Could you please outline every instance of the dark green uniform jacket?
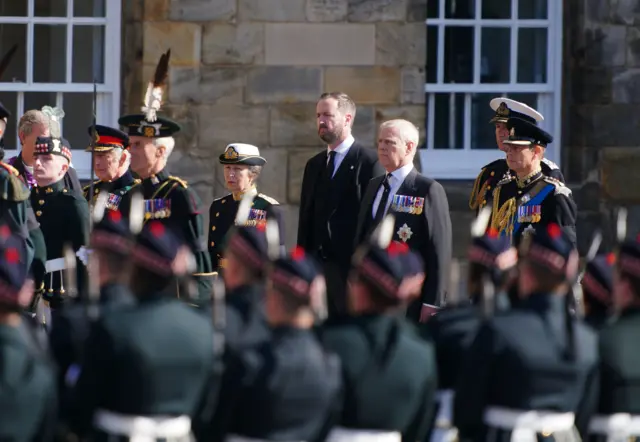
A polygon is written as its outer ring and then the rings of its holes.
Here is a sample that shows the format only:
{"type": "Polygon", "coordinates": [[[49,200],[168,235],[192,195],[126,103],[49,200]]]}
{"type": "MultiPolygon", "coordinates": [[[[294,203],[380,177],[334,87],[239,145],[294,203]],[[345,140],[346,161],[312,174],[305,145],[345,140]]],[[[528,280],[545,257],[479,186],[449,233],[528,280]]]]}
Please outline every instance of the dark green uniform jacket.
{"type": "Polygon", "coordinates": [[[35,350],[20,329],[0,324],[0,358],[3,368],[0,372],[0,383],[3,387],[0,391],[0,407],[3,411],[0,415],[0,440],[13,441],[51,441],[56,427],[57,401],[54,368],[43,352],[35,350]]]}
{"type": "MultiPolygon", "coordinates": [[[[109,210],[122,210],[121,207],[130,207],[129,202],[131,195],[129,192],[133,187],[135,185],[140,183],[140,179],[134,179],[130,171],[128,170],[119,178],[110,182],[106,182],[98,180],[93,182],[93,203],[101,192],[108,192],[108,199],[106,205],[109,210]]],[[[89,202],[89,193],[91,189],[91,185],[83,186],[83,194],[86,200],[89,202]]],[[[128,212],[123,215],[128,216],[128,212]]]]}
{"type": "MultiPolygon", "coordinates": [[[[232,193],[224,197],[214,200],[211,205],[209,211],[208,249],[214,269],[218,270],[224,267],[223,251],[225,246],[225,239],[231,227],[235,224],[235,220],[240,202],[240,200],[235,200],[232,193]]],[[[266,219],[271,216],[277,216],[281,227],[282,223],[278,213],[271,207],[279,204],[276,200],[263,194],[258,193],[255,197],[246,225],[255,225],[266,222],[266,219]]],[[[281,245],[284,245],[284,238],[282,227],[280,237],[281,245]]]]}
{"type": "MultiPolygon", "coordinates": [[[[533,294],[516,307],[486,321],[481,325],[462,365],[455,394],[454,407],[454,424],[459,430],[461,439],[486,440],[486,427],[484,423],[484,414],[488,408],[495,407],[524,411],[541,410],[563,413],[571,412],[576,414],[575,424],[584,439],[589,420],[597,405],[597,367],[598,358],[596,334],[585,325],[577,321],[573,322],[574,358],[568,355],[568,336],[565,319],[565,301],[563,297],[544,294],[533,294]]],[[[509,440],[511,431],[498,431],[496,441],[509,440]]]]}
{"type": "Polygon", "coordinates": [[[344,428],[401,432],[403,441],[421,441],[428,434],[431,425],[437,381],[435,354],[431,344],[420,339],[415,330],[405,319],[388,315],[366,315],[358,317],[347,317],[330,321],[320,329],[321,339],[327,349],[339,355],[343,364],[344,387],[342,414],[336,425],[344,428]]]}
{"type": "MultiPolygon", "coordinates": [[[[207,302],[210,298],[213,273],[210,258],[206,248],[203,232],[203,220],[201,212],[201,203],[195,192],[182,179],[169,175],[168,171],[164,170],[157,174],[143,180],[140,185],[135,187],[135,191],[142,190],[145,201],[145,221],[158,220],[180,233],[192,251],[196,260],[196,271],[193,275],[198,286],[197,303],[207,302]]],[[[179,291],[176,287],[176,296],[181,297],[179,291]]]]}
{"type": "MultiPolygon", "coordinates": [[[[89,234],[89,218],[88,205],[81,193],[65,188],[65,181],[61,180],[47,187],[34,187],[31,191],[31,202],[44,237],[47,251],[47,260],[63,258],[65,244],[70,245],[74,251],[78,251],[82,246],[87,246],[89,234]]],[[[44,280],[45,286],[44,299],[49,302],[52,308],[60,306],[65,296],[61,270],[56,272],[46,274],[44,280]]],[[[78,287],[82,289],[86,282],[87,276],[84,264],[77,258],[78,287]]]]}
{"type": "Polygon", "coordinates": [[[203,402],[202,396],[207,393],[205,387],[210,379],[214,362],[213,347],[213,331],[210,321],[199,312],[165,293],[146,296],[130,307],[123,307],[104,316],[93,326],[85,348],[81,371],[72,394],[72,400],[68,414],[68,425],[76,435],[85,435],[92,431],[92,419],[95,412],[100,409],[127,416],[189,416],[193,418],[199,414],[198,406],[203,402]]]}
{"type": "Polygon", "coordinates": [[[226,298],[225,338],[228,346],[236,350],[249,347],[254,346],[269,339],[270,334],[270,330],[266,320],[264,309],[264,288],[259,285],[242,286],[228,292],[226,298]]]}
{"type": "Polygon", "coordinates": [[[272,339],[254,347],[237,352],[229,352],[225,373],[222,379],[219,406],[208,428],[208,434],[203,434],[199,440],[218,441],[231,434],[251,438],[288,441],[323,441],[335,420],[339,405],[340,373],[340,363],[336,356],[324,352],[312,331],[285,327],[279,327],[272,330],[272,339]]]}
{"type": "Polygon", "coordinates": [[[623,311],[617,319],[603,328],[600,334],[600,397],[598,414],[629,413],[633,415],[640,415],[640,352],[638,352],[638,336],[640,336],[640,308],[634,307],[623,311]]]}

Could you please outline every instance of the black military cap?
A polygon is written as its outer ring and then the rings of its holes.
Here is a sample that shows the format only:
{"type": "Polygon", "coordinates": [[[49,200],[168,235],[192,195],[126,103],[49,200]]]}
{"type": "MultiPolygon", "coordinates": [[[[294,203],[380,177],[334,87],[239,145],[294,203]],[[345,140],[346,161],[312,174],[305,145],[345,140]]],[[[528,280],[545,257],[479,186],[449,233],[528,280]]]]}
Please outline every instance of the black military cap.
{"type": "MultiPolygon", "coordinates": [[[[116,148],[125,149],[129,146],[129,138],[127,134],[117,129],[101,125],[96,125],[96,133],[95,146],[94,148],[95,152],[108,152],[116,148]]],[[[89,126],[88,132],[91,137],[93,130],[93,126],[89,126]]],[[[90,152],[91,150],[91,145],[84,150],[90,152]]]]}
{"type": "Polygon", "coordinates": [[[261,166],[266,164],[266,159],[260,156],[260,153],[258,147],[249,144],[239,143],[232,143],[227,146],[223,154],[219,156],[219,162],[222,164],[235,164],[254,165],[261,166]]]}
{"type": "Polygon", "coordinates": [[[354,256],[353,269],[359,277],[373,285],[385,296],[400,303],[407,301],[420,293],[425,278],[423,261],[420,256],[410,250],[408,246],[404,243],[393,241],[385,249],[374,245],[364,245],[354,256]]]}
{"type": "Polygon", "coordinates": [[[148,121],[145,114],[134,114],[122,116],[118,121],[118,124],[127,128],[127,134],[130,136],[139,136],[151,138],[160,138],[173,136],[173,135],[181,130],[179,124],[167,118],[158,116],[154,122],[148,121]]]}
{"type": "Polygon", "coordinates": [[[320,268],[311,256],[307,255],[301,247],[296,246],[290,253],[274,261],[267,278],[272,284],[275,289],[281,293],[288,295],[300,300],[304,303],[311,303],[313,299],[320,291],[324,291],[324,279],[320,268]]]}
{"type": "Polygon", "coordinates": [[[186,244],[177,231],[169,229],[159,221],[151,221],[145,225],[136,239],[132,254],[133,262],[149,271],[164,277],[179,275],[186,273],[188,269],[176,269],[174,263],[180,252],[186,244]]]}
{"type": "Polygon", "coordinates": [[[499,122],[506,123],[509,118],[520,118],[531,123],[536,124],[544,119],[542,115],[534,109],[523,103],[507,98],[499,97],[501,98],[495,98],[490,101],[490,106],[496,113],[494,117],[489,121],[493,123],[499,122]]]}
{"type": "Polygon", "coordinates": [[[621,273],[633,278],[640,279],[640,235],[634,239],[627,239],[621,244],[618,256],[618,267],[621,273]]]}
{"type": "Polygon", "coordinates": [[[48,154],[61,156],[71,163],[72,155],[68,141],[60,138],[48,137],[39,137],[36,139],[34,155],[48,155],[48,154]]]}
{"type": "Polygon", "coordinates": [[[225,251],[230,251],[242,259],[244,264],[258,271],[262,271],[268,259],[268,243],[266,235],[266,229],[264,224],[259,224],[255,226],[238,226],[231,231],[226,242],[225,251]]]}
{"type": "Polygon", "coordinates": [[[20,305],[19,294],[29,275],[29,269],[27,259],[27,246],[25,240],[19,236],[14,234],[6,223],[0,226],[0,303],[7,306],[24,307],[26,305],[20,305]]]}
{"type": "Polygon", "coordinates": [[[90,239],[91,247],[97,249],[104,249],[127,257],[133,248],[134,236],[130,230],[128,221],[124,220],[120,211],[106,210],[105,215],[98,223],[94,224],[90,239]]]}
{"type": "Polygon", "coordinates": [[[507,144],[522,145],[528,145],[535,144],[545,147],[553,141],[553,137],[535,124],[529,122],[519,118],[510,118],[507,122],[507,126],[510,131],[509,139],[503,142],[507,144]]]}
{"type": "Polygon", "coordinates": [[[598,255],[593,259],[587,263],[581,282],[583,290],[585,296],[597,302],[606,307],[612,305],[613,283],[613,278],[616,259],[613,253],[598,255]]]}
{"type": "Polygon", "coordinates": [[[522,244],[521,257],[527,261],[534,263],[549,270],[551,272],[564,277],[568,280],[572,280],[577,276],[579,257],[569,237],[558,224],[551,223],[544,229],[540,229],[530,236],[527,236],[522,244]]]}
{"type": "Polygon", "coordinates": [[[473,238],[471,245],[468,251],[468,259],[470,263],[478,264],[483,267],[492,274],[492,278],[495,284],[499,282],[501,274],[517,265],[517,252],[512,246],[509,237],[504,235],[499,235],[497,230],[490,228],[484,235],[473,238]]]}
{"type": "Polygon", "coordinates": [[[0,102],[0,119],[7,119],[11,117],[11,114],[9,110],[0,102]]]}

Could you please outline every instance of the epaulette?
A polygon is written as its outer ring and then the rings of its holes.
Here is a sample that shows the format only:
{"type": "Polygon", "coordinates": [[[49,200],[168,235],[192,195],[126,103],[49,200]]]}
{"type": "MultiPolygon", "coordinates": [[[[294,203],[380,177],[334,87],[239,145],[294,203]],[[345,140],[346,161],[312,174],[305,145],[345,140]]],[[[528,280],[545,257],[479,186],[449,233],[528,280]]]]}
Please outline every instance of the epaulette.
{"type": "Polygon", "coordinates": [[[496,186],[501,186],[510,182],[514,180],[516,177],[509,174],[510,175],[506,176],[497,183],[496,186]]]}
{"type": "Polygon", "coordinates": [[[552,170],[559,169],[559,166],[555,163],[552,161],[545,158],[543,158],[542,161],[544,163],[552,170]]]}
{"type": "MultiPolygon", "coordinates": [[[[91,186],[91,184],[89,184],[83,187],[83,191],[89,191],[91,186]]],[[[92,183],[94,186],[99,183],[102,182],[98,179],[92,183]]]]}
{"type": "Polygon", "coordinates": [[[187,188],[188,188],[188,186],[187,181],[175,176],[169,176],[168,179],[179,183],[182,187],[187,188]]]}
{"type": "Polygon", "coordinates": [[[3,200],[12,201],[24,201],[30,198],[30,191],[26,184],[22,180],[19,175],[19,172],[12,166],[1,161],[0,164],[7,173],[7,178],[0,187],[0,196],[3,200]]]}
{"type": "Polygon", "coordinates": [[[545,175],[543,178],[546,182],[555,185],[554,195],[562,195],[568,197],[572,196],[572,192],[570,188],[560,181],[554,178],[545,175]]]}
{"type": "Polygon", "coordinates": [[[227,194],[221,197],[217,198],[216,198],[211,202],[214,203],[221,201],[221,200],[226,198],[230,196],[231,196],[231,194],[227,194]]]}
{"type": "Polygon", "coordinates": [[[273,198],[259,192],[257,196],[263,199],[273,205],[279,205],[279,202],[273,198]]]}
{"type": "Polygon", "coordinates": [[[137,178],[135,178],[134,181],[134,183],[132,187],[136,185],[137,185],[141,184],[142,180],[137,178]]]}

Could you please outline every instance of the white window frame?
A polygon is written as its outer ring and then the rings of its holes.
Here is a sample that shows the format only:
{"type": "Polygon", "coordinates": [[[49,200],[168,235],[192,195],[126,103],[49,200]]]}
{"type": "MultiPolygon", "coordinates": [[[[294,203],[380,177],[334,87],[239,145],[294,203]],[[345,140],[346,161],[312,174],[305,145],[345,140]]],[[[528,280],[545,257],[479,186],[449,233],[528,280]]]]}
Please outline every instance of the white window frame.
{"type": "MultiPolygon", "coordinates": [[[[104,82],[96,85],[97,94],[96,113],[97,123],[116,127],[120,111],[121,21],[121,0],[105,0],[105,17],[73,17],[74,1],[86,1],[84,0],[67,0],[67,17],[34,17],[34,0],[28,0],[28,12],[26,17],[18,17],[4,16],[0,17],[0,24],[27,24],[26,59],[26,82],[0,82],[0,92],[17,92],[17,109],[10,109],[13,115],[11,123],[16,125],[16,135],[15,146],[21,146],[17,134],[17,123],[21,115],[28,109],[24,109],[24,94],[33,92],[56,93],[56,103],[49,104],[64,108],[63,94],[71,92],[93,93],[94,87],[93,83],[72,83],[73,49],[73,25],[104,25],[104,82]],[[66,77],[64,83],[37,83],[33,82],[34,28],[36,24],[59,25],[66,25],[66,77]]],[[[76,170],[80,179],[91,179],[91,154],[79,146],[73,146],[73,166],[76,170]]],[[[20,150],[6,149],[5,159],[18,154],[20,150]]],[[[64,136],[64,125],[75,123],[62,118],[62,132],[64,136]]]]}
{"type": "MultiPolygon", "coordinates": [[[[437,83],[425,83],[427,113],[426,148],[419,150],[422,172],[436,179],[474,179],[484,165],[501,157],[502,153],[497,149],[471,149],[471,94],[480,93],[495,93],[496,97],[519,93],[538,93],[538,103],[528,103],[544,115],[545,120],[539,125],[554,136],[554,141],[546,149],[545,157],[559,164],[561,160],[561,129],[562,115],[561,102],[562,94],[563,2],[558,0],[547,0],[547,19],[458,19],[444,18],[445,2],[450,0],[431,0],[439,2],[439,18],[428,18],[425,24],[438,27],[437,83]],[[460,84],[444,82],[444,66],[445,28],[450,26],[474,27],[474,76],[473,83],[460,84]],[[499,27],[511,29],[510,65],[510,83],[480,84],[481,42],[481,27],[499,27]],[[465,97],[465,108],[463,149],[434,149],[435,105],[435,93],[468,93],[465,97]],[[547,29],[547,83],[517,83],[518,44],[516,38],[516,27],[541,27],[547,29]]],[[[475,0],[475,17],[481,17],[482,0],[475,0]]],[[[518,17],[518,0],[511,0],[512,17],[518,17]]]]}

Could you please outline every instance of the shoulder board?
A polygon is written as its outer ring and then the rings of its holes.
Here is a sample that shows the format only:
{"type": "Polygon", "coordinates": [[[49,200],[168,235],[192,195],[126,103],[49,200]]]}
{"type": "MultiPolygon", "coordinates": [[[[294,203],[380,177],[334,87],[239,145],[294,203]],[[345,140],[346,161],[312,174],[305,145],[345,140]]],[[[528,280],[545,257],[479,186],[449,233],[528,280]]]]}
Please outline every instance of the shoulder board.
{"type": "Polygon", "coordinates": [[[187,182],[184,180],[178,177],[173,176],[169,176],[168,179],[179,183],[182,187],[187,188],[188,188],[187,182]]]}
{"type": "Polygon", "coordinates": [[[279,202],[273,198],[261,193],[257,193],[259,194],[257,196],[263,199],[269,203],[273,205],[279,205],[279,202]]]}
{"type": "Polygon", "coordinates": [[[483,169],[490,169],[488,170],[499,168],[503,168],[508,169],[508,167],[505,159],[498,159],[484,166],[483,169]]]}
{"type": "Polygon", "coordinates": [[[543,178],[545,182],[555,185],[554,195],[563,195],[569,197],[573,194],[570,188],[560,181],[552,177],[544,176],[543,178]]]}
{"type": "Polygon", "coordinates": [[[555,163],[552,161],[545,158],[543,158],[541,162],[548,166],[551,170],[559,169],[559,166],[555,163]]]}
{"type": "Polygon", "coordinates": [[[502,180],[497,183],[497,186],[501,186],[510,182],[514,180],[515,178],[516,177],[510,175],[505,177],[502,180]]]}
{"type": "Polygon", "coordinates": [[[142,180],[137,178],[133,180],[135,181],[134,182],[132,187],[141,183],[142,181],[142,180]]]}
{"type": "Polygon", "coordinates": [[[18,170],[11,165],[8,164],[3,162],[0,162],[0,166],[6,170],[6,171],[15,176],[19,176],[19,174],[18,170]]]}
{"type": "Polygon", "coordinates": [[[215,199],[211,202],[214,203],[221,201],[221,200],[226,198],[230,196],[231,196],[231,194],[227,194],[223,196],[215,199]]]}
{"type": "MultiPolygon", "coordinates": [[[[82,191],[86,191],[90,190],[91,184],[87,184],[89,185],[85,185],[82,189],[84,190],[82,191]]],[[[92,183],[94,186],[99,183],[100,183],[100,180],[97,180],[92,183]]]]}

